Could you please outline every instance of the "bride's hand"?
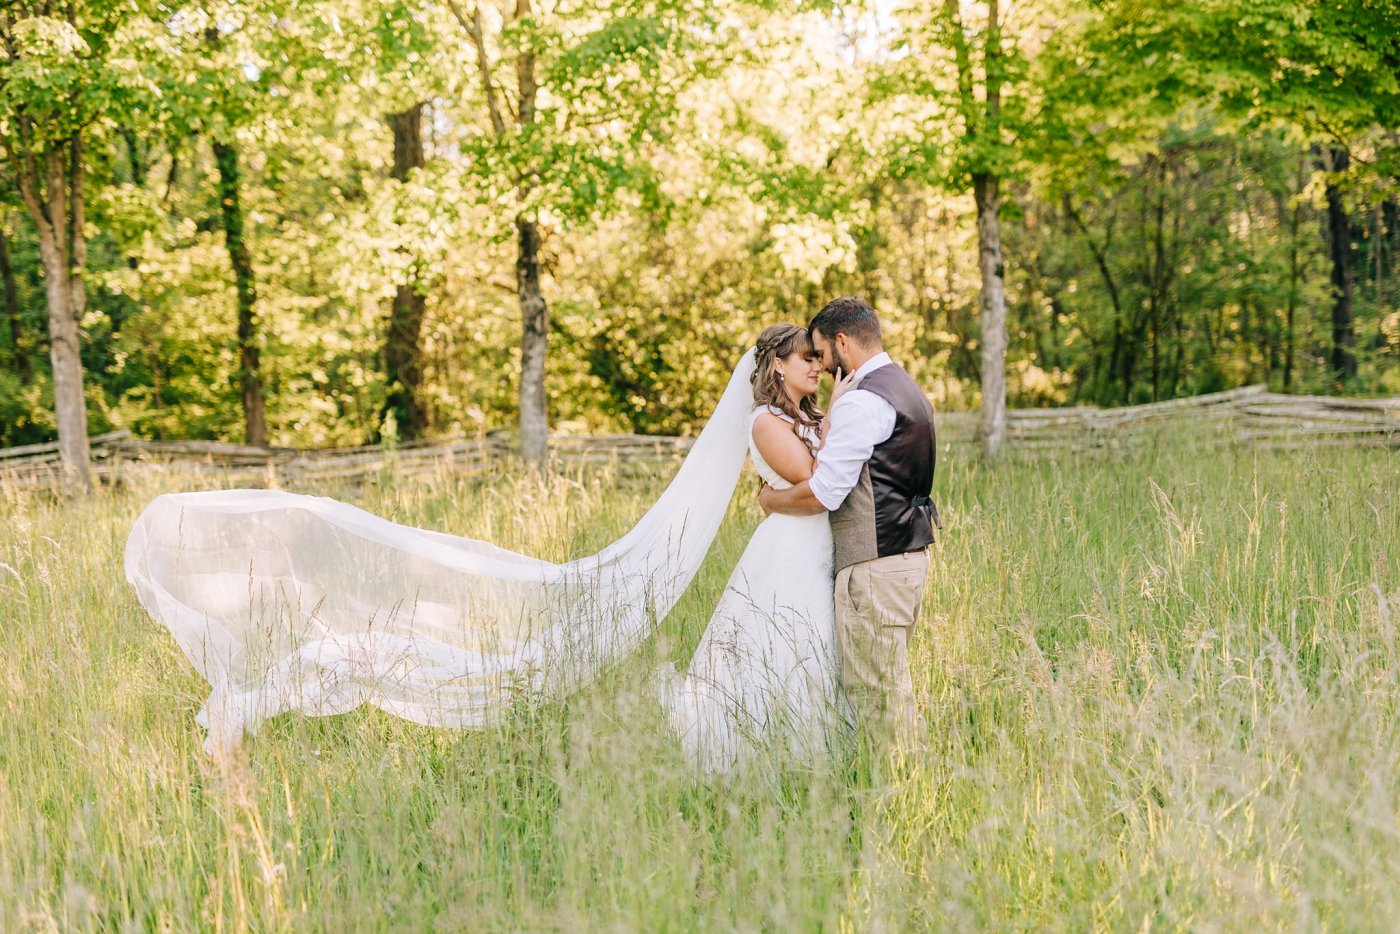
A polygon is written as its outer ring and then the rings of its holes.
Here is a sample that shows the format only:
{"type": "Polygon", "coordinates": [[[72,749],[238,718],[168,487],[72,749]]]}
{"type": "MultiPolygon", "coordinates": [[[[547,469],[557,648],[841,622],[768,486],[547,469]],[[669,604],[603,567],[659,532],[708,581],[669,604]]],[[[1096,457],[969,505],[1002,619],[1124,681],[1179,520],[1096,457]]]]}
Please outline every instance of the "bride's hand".
{"type": "Polygon", "coordinates": [[[838,368],[835,375],[835,383],[831,397],[828,406],[828,411],[835,406],[836,402],[848,391],[854,387],[854,371],[843,375],[842,369],[838,368]]]}

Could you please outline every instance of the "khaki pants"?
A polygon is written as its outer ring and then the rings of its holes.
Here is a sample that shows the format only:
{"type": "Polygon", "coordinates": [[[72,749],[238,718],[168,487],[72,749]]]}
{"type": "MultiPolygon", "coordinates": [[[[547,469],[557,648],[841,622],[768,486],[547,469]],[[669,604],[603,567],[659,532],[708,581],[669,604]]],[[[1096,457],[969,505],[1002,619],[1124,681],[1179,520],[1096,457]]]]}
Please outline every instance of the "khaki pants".
{"type": "Polygon", "coordinates": [[[862,562],[840,570],[835,580],[835,633],[841,668],[841,682],[856,717],[856,726],[879,744],[895,743],[903,746],[915,737],[917,717],[908,658],[909,637],[918,614],[929,569],[929,557],[924,550],[862,562]]]}

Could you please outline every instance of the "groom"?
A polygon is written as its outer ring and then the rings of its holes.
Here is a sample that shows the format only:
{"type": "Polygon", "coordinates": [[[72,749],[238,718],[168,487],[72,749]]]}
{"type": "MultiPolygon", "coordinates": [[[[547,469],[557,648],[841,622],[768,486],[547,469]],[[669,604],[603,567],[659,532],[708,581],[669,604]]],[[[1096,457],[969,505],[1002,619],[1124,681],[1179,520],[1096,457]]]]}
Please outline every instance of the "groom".
{"type": "Polygon", "coordinates": [[[829,431],[812,479],[780,492],[764,485],[759,498],[765,514],[807,515],[830,511],[835,550],[835,623],[842,685],[865,731],[883,739],[907,741],[914,737],[916,714],[908,657],[910,633],[918,614],[928,571],[927,547],[933,542],[937,512],[929,497],[935,466],[936,443],[931,404],[916,382],[884,352],[879,322],[871,306],[858,297],[842,297],[829,302],[809,324],[810,336],[826,370],[851,387],[831,406],[829,431]]]}

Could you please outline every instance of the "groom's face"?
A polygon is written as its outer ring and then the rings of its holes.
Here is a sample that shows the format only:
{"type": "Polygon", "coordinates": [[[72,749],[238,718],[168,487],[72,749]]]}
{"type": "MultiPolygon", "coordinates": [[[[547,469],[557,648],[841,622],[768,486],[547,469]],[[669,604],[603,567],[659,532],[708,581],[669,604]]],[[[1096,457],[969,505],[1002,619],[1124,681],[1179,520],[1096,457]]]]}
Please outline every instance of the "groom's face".
{"type": "Polygon", "coordinates": [[[845,369],[845,363],[839,350],[834,342],[818,331],[813,331],[811,335],[813,348],[819,356],[821,367],[828,373],[834,376],[838,367],[845,369]]]}

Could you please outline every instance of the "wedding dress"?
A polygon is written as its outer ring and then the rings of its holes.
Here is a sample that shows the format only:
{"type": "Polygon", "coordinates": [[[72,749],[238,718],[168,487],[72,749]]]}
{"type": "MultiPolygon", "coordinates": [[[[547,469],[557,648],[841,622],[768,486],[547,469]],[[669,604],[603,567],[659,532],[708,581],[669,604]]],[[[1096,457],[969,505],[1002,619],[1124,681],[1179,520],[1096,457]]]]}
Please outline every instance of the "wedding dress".
{"type": "MultiPolygon", "coordinates": [[[[710,420],[662,496],[627,534],[595,555],[556,565],[465,537],[400,525],[336,500],[272,490],[213,491],[160,495],[141,513],[126,543],[125,572],[147,612],[170,630],[179,648],[211,687],[197,720],[207,729],[206,750],[227,750],[267,718],[288,710],[325,716],[368,704],[409,720],[446,727],[481,727],[524,695],[560,698],[632,652],[672,608],[697,572],[726,512],[748,450],[754,352],[742,356],[710,420]]],[[[751,595],[764,612],[788,599],[796,605],[806,596],[784,594],[795,585],[832,595],[811,543],[770,520],[762,525],[767,563],[745,557],[751,595]]],[[[762,705],[745,705],[756,716],[762,705]]]]}
{"type": "MultiPolygon", "coordinates": [[[[730,773],[762,749],[800,761],[815,761],[825,747],[830,728],[837,722],[837,667],[834,635],[833,542],[827,513],[808,516],[771,515],[759,525],[738,562],[684,677],[668,667],[659,672],[661,702],[693,765],[709,774],[730,773]]],[[[762,479],[777,490],[793,486],[769,466],[751,439],[749,456],[762,479]]],[[[748,435],[758,416],[767,410],[791,423],[791,418],[773,408],[755,408],[745,422],[748,435]]]]}

